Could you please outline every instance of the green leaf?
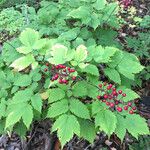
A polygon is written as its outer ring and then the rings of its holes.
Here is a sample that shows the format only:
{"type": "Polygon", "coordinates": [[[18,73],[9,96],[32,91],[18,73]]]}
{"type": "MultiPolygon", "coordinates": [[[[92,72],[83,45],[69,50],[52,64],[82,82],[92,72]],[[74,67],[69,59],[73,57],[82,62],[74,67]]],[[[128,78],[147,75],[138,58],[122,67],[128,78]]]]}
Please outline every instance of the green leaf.
{"type": "Polygon", "coordinates": [[[140,97],[139,95],[132,90],[127,88],[123,86],[121,86],[117,88],[123,91],[123,93],[126,93],[126,97],[123,98],[123,101],[126,102],[133,100],[140,97]]]}
{"type": "Polygon", "coordinates": [[[117,70],[111,68],[108,68],[104,69],[104,71],[105,75],[109,77],[109,79],[115,82],[116,83],[121,84],[121,81],[120,76],[117,70]]]}
{"type": "Polygon", "coordinates": [[[28,129],[31,123],[32,123],[33,115],[33,111],[31,105],[27,104],[23,111],[24,113],[22,115],[23,122],[26,126],[28,129]]]}
{"type": "Polygon", "coordinates": [[[70,99],[70,111],[76,115],[77,116],[81,118],[88,119],[90,119],[89,110],[88,111],[87,106],[77,99],[70,99]]]}
{"type": "Polygon", "coordinates": [[[14,94],[12,101],[8,104],[14,104],[21,103],[29,101],[32,96],[33,92],[31,89],[24,89],[26,90],[17,91],[19,92],[15,93],[15,96],[14,94]]]}
{"type": "Polygon", "coordinates": [[[13,94],[18,91],[19,87],[18,86],[14,86],[11,90],[11,94],[13,94]]]}
{"type": "Polygon", "coordinates": [[[114,55],[117,50],[117,48],[113,47],[107,47],[103,48],[102,46],[97,46],[95,50],[94,56],[94,60],[98,63],[107,63],[111,61],[111,57],[114,55]]]}
{"type": "Polygon", "coordinates": [[[67,112],[69,108],[68,107],[68,100],[67,99],[63,99],[63,100],[53,103],[48,110],[47,118],[48,117],[49,118],[53,118],[58,116],[67,112]]]}
{"type": "Polygon", "coordinates": [[[94,140],[96,136],[96,132],[94,123],[90,122],[92,121],[80,119],[79,121],[81,130],[80,133],[80,137],[81,137],[87,140],[91,143],[93,143],[94,140]]]}
{"type": "Polygon", "coordinates": [[[103,109],[105,109],[100,101],[97,100],[93,102],[92,105],[92,115],[95,116],[98,112],[103,111],[105,110],[103,109]]]}
{"type": "Polygon", "coordinates": [[[13,129],[15,133],[17,133],[20,137],[25,138],[27,130],[27,129],[23,122],[21,122],[23,121],[19,122],[15,125],[13,129]]]}
{"type": "Polygon", "coordinates": [[[135,55],[125,52],[123,52],[123,56],[117,67],[117,70],[123,75],[128,78],[132,80],[134,80],[134,75],[140,72],[144,68],[140,63],[136,57],[135,55]]]}
{"type": "Polygon", "coordinates": [[[106,4],[107,4],[107,1],[105,0],[95,0],[97,1],[93,4],[94,8],[96,8],[98,10],[104,9],[106,4]]]}
{"type": "Polygon", "coordinates": [[[1,119],[1,118],[5,116],[6,112],[6,100],[3,98],[2,97],[0,104],[0,121],[1,119]]]}
{"type": "Polygon", "coordinates": [[[65,93],[62,89],[58,88],[52,88],[54,89],[50,89],[49,92],[49,103],[50,103],[63,99],[65,97],[65,93]]]}
{"type": "Polygon", "coordinates": [[[21,34],[19,38],[20,38],[20,40],[22,43],[23,44],[28,47],[32,47],[35,43],[40,37],[39,33],[36,31],[32,29],[28,28],[24,30],[21,34]]]}
{"type": "Polygon", "coordinates": [[[24,111],[24,109],[26,106],[26,104],[20,104],[22,105],[18,105],[17,109],[15,109],[9,113],[6,119],[5,129],[12,126],[16,123],[19,122],[19,121],[21,118],[24,111]]]}
{"type": "Polygon", "coordinates": [[[74,133],[78,135],[80,135],[80,126],[78,122],[76,117],[72,115],[63,114],[65,115],[61,115],[55,122],[52,128],[52,132],[56,131],[57,129],[57,134],[61,143],[62,147],[68,142],[70,141],[68,140],[71,140],[74,134],[74,133]]]}
{"type": "Polygon", "coordinates": [[[17,78],[14,82],[14,85],[23,87],[26,86],[30,85],[31,83],[31,79],[29,75],[21,75],[18,77],[17,78]]]}
{"type": "Polygon", "coordinates": [[[80,8],[75,9],[70,12],[68,12],[70,13],[66,16],[78,19],[82,19],[81,20],[83,24],[88,24],[89,23],[91,19],[90,14],[91,16],[89,9],[89,7],[83,6],[78,7],[80,8]]]}
{"type": "Polygon", "coordinates": [[[108,110],[104,110],[99,112],[98,112],[96,116],[95,117],[95,123],[96,127],[100,127],[100,129],[104,131],[106,134],[110,135],[115,131],[116,127],[117,119],[113,112],[112,112],[108,110]]]}
{"type": "Polygon", "coordinates": [[[74,85],[72,89],[73,93],[73,95],[79,97],[86,96],[87,95],[87,91],[86,82],[84,81],[80,81],[78,82],[74,85]]]}
{"type": "Polygon", "coordinates": [[[96,98],[99,93],[98,88],[96,86],[89,84],[87,84],[88,97],[90,97],[94,99],[96,98]]]}
{"type": "Polygon", "coordinates": [[[117,123],[115,132],[117,136],[121,139],[122,142],[126,134],[126,121],[124,117],[118,114],[117,116],[116,114],[117,119],[117,123]]]}
{"type": "Polygon", "coordinates": [[[34,109],[38,111],[39,112],[41,112],[42,106],[42,100],[40,95],[38,94],[36,94],[32,96],[31,99],[31,103],[34,109]]]}
{"type": "Polygon", "coordinates": [[[81,70],[83,71],[81,72],[85,72],[96,76],[99,76],[99,72],[97,67],[94,65],[90,64],[81,70]]]}
{"type": "Polygon", "coordinates": [[[16,49],[19,53],[26,54],[27,54],[33,51],[32,50],[30,47],[23,46],[16,49]]]}
{"type": "Polygon", "coordinates": [[[150,134],[150,132],[145,119],[139,116],[140,115],[133,114],[135,115],[127,115],[126,120],[126,127],[129,133],[137,139],[138,139],[139,134],[140,135],[143,135],[150,134]]]}
{"type": "Polygon", "coordinates": [[[86,59],[87,55],[87,48],[83,45],[79,45],[81,46],[78,46],[75,52],[74,58],[74,62],[75,61],[78,63],[82,62],[86,59]]]}
{"type": "Polygon", "coordinates": [[[23,56],[15,60],[10,66],[11,67],[12,67],[17,70],[20,71],[21,71],[26,68],[35,61],[33,55],[29,54],[25,56],[23,56]]]}
{"type": "Polygon", "coordinates": [[[63,45],[59,44],[57,44],[52,47],[51,55],[52,57],[48,59],[49,62],[56,65],[59,64],[64,64],[66,62],[67,58],[67,54],[68,48],[63,45]]]}

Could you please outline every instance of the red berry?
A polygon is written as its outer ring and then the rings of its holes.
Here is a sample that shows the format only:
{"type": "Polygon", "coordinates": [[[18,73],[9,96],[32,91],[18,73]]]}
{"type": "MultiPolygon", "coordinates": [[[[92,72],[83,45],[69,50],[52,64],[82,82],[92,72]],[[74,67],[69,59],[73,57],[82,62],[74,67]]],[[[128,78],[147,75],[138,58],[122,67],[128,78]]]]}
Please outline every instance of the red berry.
{"type": "Polygon", "coordinates": [[[64,69],[63,72],[66,72],[66,69],[64,69]]]}
{"type": "Polygon", "coordinates": [[[68,66],[67,70],[70,71],[71,70],[68,66]]]}
{"type": "Polygon", "coordinates": [[[114,91],[116,91],[116,88],[111,89],[114,91]]]}
{"type": "Polygon", "coordinates": [[[122,108],[121,107],[117,107],[117,111],[120,112],[122,112],[122,108]]]}
{"type": "Polygon", "coordinates": [[[110,107],[114,107],[116,105],[114,103],[110,103],[110,107]]]}
{"type": "Polygon", "coordinates": [[[57,69],[59,69],[59,65],[58,65],[54,67],[57,69]]]}
{"type": "Polygon", "coordinates": [[[69,73],[70,72],[71,73],[76,71],[74,69],[70,69],[69,73]]]}
{"type": "Polygon", "coordinates": [[[64,69],[67,67],[65,65],[61,65],[61,68],[64,69]]]}
{"type": "Polygon", "coordinates": [[[59,79],[59,83],[62,84],[63,82],[63,80],[61,79],[59,79]]]}
{"type": "Polygon", "coordinates": [[[122,90],[119,90],[118,93],[121,94],[122,94],[122,90]]]}
{"type": "Polygon", "coordinates": [[[105,98],[103,101],[102,99],[102,102],[106,102],[105,98]]]}
{"type": "Polygon", "coordinates": [[[72,80],[76,80],[76,76],[74,76],[73,75],[72,80]]]}
{"type": "Polygon", "coordinates": [[[124,97],[126,97],[126,94],[124,93],[121,95],[124,97]]]}
{"type": "Polygon", "coordinates": [[[47,66],[49,66],[49,63],[44,64],[47,66]]]}
{"type": "Polygon", "coordinates": [[[102,84],[105,86],[108,84],[105,82],[102,84]]]}
{"type": "Polygon", "coordinates": [[[57,80],[59,76],[57,73],[54,77],[55,79],[56,80],[57,80]]]}
{"type": "Polygon", "coordinates": [[[108,97],[108,99],[112,100],[110,99],[114,98],[110,95],[108,97]]]}
{"type": "Polygon", "coordinates": [[[128,102],[128,106],[132,106],[132,103],[130,102],[128,102]]]}
{"type": "Polygon", "coordinates": [[[135,105],[134,107],[132,107],[133,110],[137,110],[136,109],[135,105]]]}
{"type": "Polygon", "coordinates": [[[112,88],[109,86],[107,86],[107,90],[110,90],[112,88]]]}
{"type": "Polygon", "coordinates": [[[113,85],[111,84],[109,84],[109,86],[111,89],[113,85]]]}
{"type": "Polygon", "coordinates": [[[102,88],[102,84],[99,84],[99,88],[102,88]]]}
{"type": "Polygon", "coordinates": [[[128,110],[128,106],[124,106],[124,110],[128,110]]]}
{"type": "Polygon", "coordinates": [[[105,94],[104,97],[104,99],[107,99],[108,97],[109,96],[105,94]]]}
{"type": "Polygon", "coordinates": [[[131,110],[130,109],[129,114],[134,114],[133,110],[131,110]]]}
{"type": "Polygon", "coordinates": [[[115,96],[118,94],[116,93],[118,92],[114,91],[111,93],[115,96]]]}
{"type": "Polygon", "coordinates": [[[119,103],[119,101],[115,101],[115,104],[118,105],[119,103]]]}
{"type": "Polygon", "coordinates": [[[45,67],[44,72],[47,72],[49,70],[46,68],[45,67]]]}
{"type": "Polygon", "coordinates": [[[97,99],[100,99],[102,97],[98,96],[97,95],[97,99]]]}
{"type": "Polygon", "coordinates": [[[109,106],[110,104],[110,102],[106,102],[106,105],[109,106]]]}

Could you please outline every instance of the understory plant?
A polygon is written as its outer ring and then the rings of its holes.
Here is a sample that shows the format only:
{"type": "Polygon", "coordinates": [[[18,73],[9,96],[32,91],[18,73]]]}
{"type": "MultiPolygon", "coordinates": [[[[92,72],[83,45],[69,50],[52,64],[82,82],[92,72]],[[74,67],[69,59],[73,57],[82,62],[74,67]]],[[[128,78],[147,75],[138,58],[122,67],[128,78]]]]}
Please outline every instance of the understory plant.
{"type": "Polygon", "coordinates": [[[51,130],[51,132],[56,132],[61,143],[62,147],[76,135],[80,138],[83,138],[92,143],[94,141],[97,132],[102,131],[106,133],[109,138],[112,134],[116,134],[121,141],[123,141],[127,132],[137,139],[139,135],[145,135],[150,133],[145,119],[140,116],[136,107],[136,103],[139,95],[130,89],[123,85],[127,78],[128,79],[134,80],[135,75],[139,73],[144,67],[139,62],[136,56],[112,46],[103,46],[94,44],[87,47],[82,44],[76,47],[67,47],[57,39],[42,38],[38,32],[32,29],[27,28],[20,34],[19,39],[12,40],[11,44],[6,43],[4,44],[2,53],[0,56],[0,124],[0,132],[10,134],[14,131],[23,137],[30,128],[32,123],[37,120],[41,120],[47,118],[51,119],[53,123],[51,130]],[[100,78],[102,74],[106,77],[105,81],[100,78]]]}

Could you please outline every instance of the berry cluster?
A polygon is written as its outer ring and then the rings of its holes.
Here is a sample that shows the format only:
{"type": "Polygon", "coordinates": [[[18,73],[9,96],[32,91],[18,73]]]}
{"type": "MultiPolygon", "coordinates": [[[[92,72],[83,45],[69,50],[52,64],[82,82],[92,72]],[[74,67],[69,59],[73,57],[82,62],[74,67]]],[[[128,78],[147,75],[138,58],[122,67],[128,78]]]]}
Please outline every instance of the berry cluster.
{"type": "MultiPolygon", "coordinates": [[[[76,81],[76,76],[73,76],[73,74],[75,71],[75,69],[73,69],[64,65],[60,64],[58,65],[54,65],[50,68],[52,69],[50,70],[53,75],[52,76],[51,81],[59,80],[57,81],[61,84],[68,84],[70,79],[74,81],[75,79],[76,81]]],[[[48,68],[45,68],[44,71],[47,72],[48,70],[48,68]]],[[[46,66],[49,66],[48,62],[47,64],[46,62],[46,66]]]]}
{"type": "Polygon", "coordinates": [[[99,90],[101,94],[97,96],[97,99],[104,103],[110,108],[113,110],[117,110],[118,112],[127,111],[130,113],[128,114],[134,114],[134,113],[136,110],[137,109],[135,105],[133,104],[135,103],[130,102],[126,103],[121,100],[125,97],[126,97],[126,95],[122,90],[118,90],[118,92],[115,87],[111,84],[108,85],[105,81],[103,84],[99,84],[99,90]]]}
{"type": "Polygon", "coordinates": [[[125,8],[127,8],[131,5],[132,1],[133,0],[122,0],[121,3],[125,8]]]}

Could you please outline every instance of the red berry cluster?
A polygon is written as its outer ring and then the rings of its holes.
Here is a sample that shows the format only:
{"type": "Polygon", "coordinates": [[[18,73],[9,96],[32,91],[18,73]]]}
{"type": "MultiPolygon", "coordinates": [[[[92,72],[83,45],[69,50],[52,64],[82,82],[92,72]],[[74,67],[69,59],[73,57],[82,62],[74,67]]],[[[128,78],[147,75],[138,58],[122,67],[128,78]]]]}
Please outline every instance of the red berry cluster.
{"type": "MultiPolygon", "coordinates": [[[[58,65],[53,65],[51,68],[51,72],[53,75],[51,79],[51,81],[59,80],[57,81],[61,84],[68,84],[70,79],[74,81],[75,79],[76,81],[76,76],[74,76],[71,74],[75,72],[75,69],[73,69],[64,65],[60,64],[58,65]]],[[[48,68],[45,68],[44,71],[47,72],[48,70],[48,68]]],[[[49,66],[48,62],[47,64],[46,62],[46,66],[49,66]]]]}
{"type": "Polygon", "coordinates": [[[125,97],[126,97],[126,93],[122,93],[124,92],[122,90],[118,90],[118,92],[115,87],[111,84],[108,85],[105,81],[103,84],[99,84],[99,92],[100,90],[101,94],[97,96],[97,99],[104,103],[110,108],[114,110],[118,110],[116,111],[121,112],[124,110],[129,112],[129,114],[134,114],[134,113],[136,110],[137,109],[135,105],[131,102],[126,103],[121,100],[125,97]]]}
{"type": "Polygon", "coordinates": [[[121,3],[125,8],[127,8],[131,5],[132,1],[133,0],[122,0],[121,3]]]}

